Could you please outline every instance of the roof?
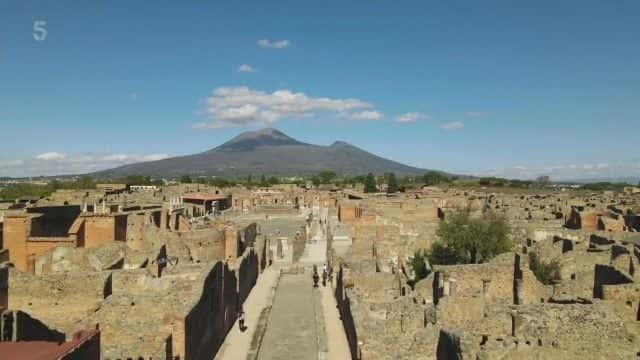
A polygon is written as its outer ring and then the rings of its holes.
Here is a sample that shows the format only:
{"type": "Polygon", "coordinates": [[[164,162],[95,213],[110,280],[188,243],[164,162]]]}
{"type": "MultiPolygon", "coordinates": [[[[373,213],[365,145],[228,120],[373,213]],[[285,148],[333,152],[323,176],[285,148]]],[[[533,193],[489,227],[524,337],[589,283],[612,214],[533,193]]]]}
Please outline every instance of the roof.
{"type": "Polygon", "coordinates": [[[0,342],[0,353],[8,355],[10,359],[35,360],[50,360],[59,359],[66,355],[70,354],[77,348],[85,342],[98,335],[99,331],[91,329],[92,330],[84,330],[77,332],[71,340],[60,344],[54,341],[36,341],[0,342]]]}
{"type": "Polygon", "coordinates": [[[228,199],[229,196],[224,194],[218,194],[196,193],[189,193],[191,194],[186,194],[182,196],[183,200],[189,200],[210,201],[215,201],[224,200],[228,199]]]}

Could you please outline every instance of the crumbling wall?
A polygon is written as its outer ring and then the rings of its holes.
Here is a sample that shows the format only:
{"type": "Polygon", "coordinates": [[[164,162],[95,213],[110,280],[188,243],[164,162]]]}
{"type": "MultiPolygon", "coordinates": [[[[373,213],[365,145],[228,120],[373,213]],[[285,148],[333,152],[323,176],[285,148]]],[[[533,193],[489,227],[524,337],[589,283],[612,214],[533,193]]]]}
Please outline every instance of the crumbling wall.
{"type": "Polygon", "coordinates": [[[29,234],[31,223],[30,216],[20,215],[16,216],[5,216],[3,225],[4,239],[4,247],[9,250],[9,258],[16,268],[22,271],[28,271],[27,252],[27,245],[26,245],[29,234]]]}
{"type": "Polygon", "coordinates": [[[439,337],[437,347],[437,360],[460,360],[464,359],[461,343],[460,337],[457,333],[444,330],[440,330],[439,337]]]}
{"type": "MultiPolygon", "coordinates": [[[[212,359],[222,344],[227,333],[231,329],[236,318],[237,308],[236,275],[223,263],[218,261],[203,280],[202,292],[185,318],[184,323],[184,359],[212,359]]],[[[174,355],[180,355],[179,349],[174,349],[174,355]]]]}
{"type": "Polygon", "coordinates": [[[30,235],[36,237],[46,237],[67,236],[70,227],[80,213],[80,206],[50,206],[46,207],[41,207],[27,208],[27,213],[40,214],[42,215],[33,219],[30,235]]]}
{"type": "Polygon", "coordinates": [[[612,266],[600,264],[595,264],[595,271],[593,291],[593,297],[596,298],[605,299],[605,295],[610,294],[610,292],[604,292],[602,288],[606,285],[616,285],[633,283],[633,279],[631,279],[628,275],[624,274],[612,266]]]}
{"type": "Polygon", "coordinates": [[[346,291],[344,280],[344,270],[341,264],[336,276],[336,285],[334,294],[339,312],[350,349],[352,359],[360,359],[358,348],[358,338],[354,321],[351,309],[351,301],[346,291]]]}
{"type": "Polygon", "coordinates": [[[10,269],[8,281],[9,285],[8,290],[9,295],[8,308],[25,311],[56,329],[66,333],[73,332],[75,324],[86,317],[89,312],[94,310],[105,297],[105,290],[111,281],[111,274],[107,272],[50,274],[38,276],[23,273],[14,269],[10,269]]]}
{"type": "Polygon", "coordinates": [[[42,341],[63,342],[65,339],[65,334],[50,328],[39,320],[32,317],[23,311],[6,310],[0,314],[0,341],[42,341]]]}
{"type": "Polygon", "coordinates": [[[114,216],[106,215],[93,215],[85,217],[85,238],[84,243],[86,248],[96,247],[106,243],[114,241],[117,239],[116,234],[116,219],[114,216]]]}
{"type": "Polygon", "coordinates": [[[238,288],[238,301],[239,305],[243,305],[245,301],[256,282],[259,274],[259,264],[258,257],[253,248],[249,248],[242,257],[237,272],[239,281],[238,288]]]}

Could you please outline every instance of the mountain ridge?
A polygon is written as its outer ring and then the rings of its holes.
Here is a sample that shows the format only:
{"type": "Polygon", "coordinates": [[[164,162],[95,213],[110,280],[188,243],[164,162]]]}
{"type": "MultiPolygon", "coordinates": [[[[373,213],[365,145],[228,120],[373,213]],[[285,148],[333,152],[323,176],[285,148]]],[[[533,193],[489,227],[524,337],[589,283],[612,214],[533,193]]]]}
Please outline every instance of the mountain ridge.
{"type": "Polygon", "coordinates": [[[242,132],[219,146],[196,154],[179,156],[160,160],[130,164],[111,169],[99,171],[92,174],[97,176],[112,177],[131,175],[140,175],[160,177],[186,175],[236,176],[261,173],[277,176],[302,176],[313,175],[325,170],[331,170],[340,175],[361,175],[371,172],[377,174],[393,172],[399,175],[421,175],[427,170],[407,165],[372,154],[360,148],[343,141],[337,141],[327,146],[304,143],[293,138],[274,128],[267,128],[258,130],[242,132]]]}

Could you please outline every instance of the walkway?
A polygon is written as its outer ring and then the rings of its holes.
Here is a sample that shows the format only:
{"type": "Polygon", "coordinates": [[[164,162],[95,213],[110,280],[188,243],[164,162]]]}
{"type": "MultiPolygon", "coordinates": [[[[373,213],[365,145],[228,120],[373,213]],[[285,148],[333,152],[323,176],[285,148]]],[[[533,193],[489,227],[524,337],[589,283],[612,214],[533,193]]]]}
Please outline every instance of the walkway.
{"type": "Polygon", "coordinates": [[[263,273],[259,276],[257,282],[251,291],[244,304],[245,316],[245,325],[247,328],[244,332],[240,332],[237,321],[227,335],[223,344],[215,358],[217,360],[233,360],[246,359],[250,346],[261,312],[270,302],[271,297],[278,280],[280,270],[272,266],[265,269],[263,273]]]}
{"type": "Polygon", "coordinates": [[[328,360],[335,360],[350,359],[351,355],[343,325],[339,313],[333,291],[333,287],[327,284],[327,287],[321,289],[321,300],[327,337],[328,352],[327,357],[328,360]]]}
{"type": "Polygon", "coordinates": [[[289,254],[291,247],[284,245],[285,255],[260,275],[245,304],[246,324],[248,329],[241,334],[236,323],[227,337],[215,360],[237,360],[254,359],[257,351],[257,360],[347,360],[351,357],[343,326],[337,309],[332,287],[329,282],[326,287],[312,288],[312,265],[316,265],[320,268],[326,261],[327,244],[326,235],[326,213],[322,225],[316,218],[313,224],[312,241],[305,243],[304,255],[300,260],[300,264],[307,267],[303,274],[280,274],[280,267],[287,267],[290,263],[289,254]]]}

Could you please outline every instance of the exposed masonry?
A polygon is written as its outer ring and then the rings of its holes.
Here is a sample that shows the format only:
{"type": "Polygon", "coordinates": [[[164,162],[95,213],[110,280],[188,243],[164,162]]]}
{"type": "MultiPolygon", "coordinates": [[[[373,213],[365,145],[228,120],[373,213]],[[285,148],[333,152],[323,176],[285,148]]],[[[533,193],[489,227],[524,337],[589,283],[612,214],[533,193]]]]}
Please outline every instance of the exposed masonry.
{"type": "MultiPolygon", "coordinates": [[[[108,359],[212,359],[222,346],[239,310],[266,267],[308,267],[314,238],[326,238],[328,263],[333,272],[334,295],[353,359],[469,358],[473,359],[514,358],[635,358],[640,347],[640,278],[639,193],[590,193],[543,191],[499,192],[430,188],[416,188],[391,196],[361,193],[360,189],[304,189],[292,185],[253,189],[235,188],[220,189],[196,184],[141,188],[130,191],[113,183],[89,191],[59,191],[20,210],[4,212],[0,258],[0,307],[2,311],[1,342],[19,348],[25,339],[57,344],[51,351],[108,359]],[[429,276],[414,284],[409,260],[416,249],[428,249],[435,242],[437,225],[455,211],[470,211],[474,216],[489,211],[505,215],[513,227],[514,250],[477,265],[431,266],[429,276]],[[556,260],[561,264],[561,279],[550,286],[540,283],[528,266],[531,252],[544,261],[556,260]]],[[[316,341],[322,354],[327,350],[320,325],[316,341]]],[[[261,342],[259,336],[247,352],[256,356],[261,342]]]]}

